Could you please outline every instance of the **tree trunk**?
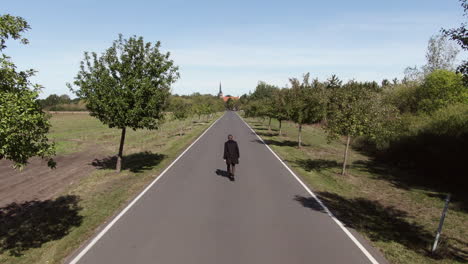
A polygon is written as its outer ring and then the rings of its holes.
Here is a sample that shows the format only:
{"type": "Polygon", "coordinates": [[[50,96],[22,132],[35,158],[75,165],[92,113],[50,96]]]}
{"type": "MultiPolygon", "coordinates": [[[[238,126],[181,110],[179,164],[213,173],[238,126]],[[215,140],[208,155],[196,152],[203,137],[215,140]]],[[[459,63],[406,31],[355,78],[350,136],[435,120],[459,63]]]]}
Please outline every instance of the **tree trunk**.
{"type": "Polygon", "coordinates": [[[279,120],[279,136],[282,136],[282,120],[279,120]]]}
{"type": "Polygon", "coordinates": [[[347,137],[347,139],[346,146],[344,155],[344,159],[342,171],[342,175],[345,175],[346,171],[347,160],[348,156],[348,151],[351,137],[350,136],[349,134],[347,137]]]}
{"type": "Polygon", "coordinates": [[[302,124],[299,124],[298,140],[298,147],[301,148],[302,146],[302,124]]]}
{"type": "Polygon", "coordinates": [[[269,117],[268,131],[271,132],[271,119],[273,118],[269,117]]]}
{"type": "Polygon", "coordinates": [[[123,128],[122,129],[120,144],[119,151],[117,156],[116,171],[117,172],[121,172],[122,165],[123,151],[124,144],[126,132],[126,128],[125,127],[123,128]]]}

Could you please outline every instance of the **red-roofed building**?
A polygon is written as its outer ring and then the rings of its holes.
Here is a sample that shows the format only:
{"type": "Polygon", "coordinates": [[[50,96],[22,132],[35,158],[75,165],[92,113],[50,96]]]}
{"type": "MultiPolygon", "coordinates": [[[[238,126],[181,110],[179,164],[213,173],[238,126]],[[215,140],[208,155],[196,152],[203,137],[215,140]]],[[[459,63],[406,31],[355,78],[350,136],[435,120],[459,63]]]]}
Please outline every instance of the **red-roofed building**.
{"type": "Polygon", "coordinates": [[[221,83],[220,81],[219,90],[218,97],[223,99],[224,102],[227,102],[229,98],[233,99],[234,100],[238,100],[239,98],[240,97],[228,96],[224,96],[222,90],[221,83]]]}

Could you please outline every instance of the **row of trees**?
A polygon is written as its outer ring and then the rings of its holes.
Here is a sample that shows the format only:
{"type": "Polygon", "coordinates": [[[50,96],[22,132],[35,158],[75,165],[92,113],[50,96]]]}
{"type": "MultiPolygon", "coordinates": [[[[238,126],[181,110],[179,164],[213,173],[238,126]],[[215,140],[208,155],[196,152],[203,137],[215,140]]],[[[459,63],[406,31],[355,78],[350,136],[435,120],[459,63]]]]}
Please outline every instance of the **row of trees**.
{"type": "Polygon", "coordinates": [[[41,106],[44,110],[53,111],[86,111],[86,106],[84,101],[77,98],[71,99],[69,95],[65,94],[60,95],[54,94],[50,95],[44,99],[39,99],[38,101],[41,106]]]}
{"type": "MultiPolygon", "coordinates": [[[[223,111],[225,110],[225,106],[223,102],[220,98],[210,95],[202,95],[197,93],[190,95],[182,95],[184,96],[175,95],[170,97],[168,106],[167,111],[171,112],[174,118],[178,120],[183,121],[193,116],[197,116],[199,120],[204,116],[208,117],[213,115],[214,113],[223,111]]],[[[183,128],[187,125],[182,122],[181,123],[182,126],[179,134],[182,135],[183,128]]]]}
{"type": "MultiPolygon", "coordinates": [[[[297,124],[298,132],[298,147],[302,146],[302,129],[304,124],[311,124],[320,123],[327,132],[329,140],[345,136],[346,146],[344,152],[342,174],[345,174],[349,146],[352,138],[361,137],[372,143],[377,147],[384,148],[406,136],[410,128],[408,115],[412,117],[426,116],[430,118],[432,114],[457,104],[468,105],[468,90],[462,73],[463,65],[458,67],[459,73],[455,72],[455,65],[456,57],[459,51],[448,38],[456,39],[453,31],[445,31],[446,35],[436,35],[430,38],[426,55],[427,63],[420,67],[408,67],[405,71],[405,76],[403,80],[394,79],[393,81],[383,80],[381,84],[374,82],[359,82],[352,80],[344,84],[337,76],[333,75],[327,80],[321,83],[318,79],[311,80],[308,73],[304,75],[302,80],[295,78],[289,78],[289,87],[281,88],[260,81],[252,94],[241,97],[242,106],[247,116],[269,118],[269,130],[271,130],[271,118],[279,120],[279,135],[283,134],[281,127],[284,120],[289,120],[297,124]]],[[[461,122],[468,122],[466,115],[461,122]]],[[[463,109],[459,114],[463,117],[463,109]]]]}
{"type": "Polygon", "coordinates": [[[73,83],[67,85],[77,98],[72,100],[66,95],[52,95],[40,101],[37,96],[42,86],[31,83],[30,78],[35,74],[34,70],[18,71],[11,58],[4,54],[7,40],[11,38],[27,44],[28,40],[21,35],[31,28],[23,18],[3,14],[0,19],[0,159],[12,160],[17,168],[24,166],[30,157],[37,156],[47,159],[50,167],[54,167],[55,163],[52,158],[55,154],[54,144],[46,137],[51,126],[43,109],[53,110],[55,106],[79,103],[86,107],[90,114],[111,128],[121,129],[121,137],[117,159],[116,170],[121,171],[126,129],[158,129],[165,120],[167,111],[173,111],[172,116],[178,119],[184,119],[193,114],[201,116],[224,110],[224,105],[221,99],[211,96],[195,94],[191,96],[171,96],[171,86],[179,77],[178,68],[170,58],[170,54],[160,51],[161,42],[152,43],[144,41],[142,37],[133,36],[125,40],[122,35],[106,50],[101,54],[85,52],[83,61],[73,83]]]}
{"type": "Polygon", "coordinates": [[[279,120],[279,135],[283,134],[281,128],[282,121],[287,120],[297,123],[298,131],[298,147],[302,147],[302,129],[305,124],[321,123],[327,131],[330,140],[341,136],[346,136],[346,145],[342,173],[346,172],[347,155],[351,138],[365,135],[373,137],[381,130],[384,123],[388,118],[395,118],[396,113],[393,108],[385,105],[379,93],[377,83],[365,83],[353,81],[343,84],[335,75],[325,82],[321,82],[316,79],[310,81],[310,76],[307,72],[302,79],[290,78],[290,88],[279,88],[260,81],[254,93],[247,97],[247,103],[244,107],[246,115],[252,117],[265,117],[269,119],[269,127],[271,131],[271,118],[279,120]]]}

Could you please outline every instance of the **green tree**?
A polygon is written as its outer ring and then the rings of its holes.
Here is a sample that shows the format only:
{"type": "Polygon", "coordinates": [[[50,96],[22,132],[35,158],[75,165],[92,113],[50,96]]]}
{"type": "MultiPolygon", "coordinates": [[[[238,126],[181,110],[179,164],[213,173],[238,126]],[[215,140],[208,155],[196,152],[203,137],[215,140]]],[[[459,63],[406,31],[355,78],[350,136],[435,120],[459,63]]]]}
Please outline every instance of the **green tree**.
{"type": "Polygon", "coordinates": [[[326,95],[323,88],[316,80],[312,85],[309,80],[309,73],[304,75],[302,84],[297,78],[291,78],[290,82],[292,86],[289,90],[286,97],[287,111],[289,118],[298,125],[298,147],[301,147],[302,143],[302,126],[305,124],[309,124],[319,122],[325,117],[327,101],[326,99],[326,95]]]}
{"type": "Polygon", "coordinates": [[[268,124],[268,131],[271,131],[271,122],[272,118],[275,118],[274,107],[274,94],[279,88],[273,85],[267,84],[266,82],[260,81],[257,85],[255,90],[250,97],[250,100],[258,101],[259,105],[256,108],[256,115],[262,117],[266,117],[269,119],[268,124]]]}
{"type": "Polygon", "coordinates": [[[328,133],[329,140],[342,136],[346,136],[346,145],[344,154],[344,158],[342,170],[342,175],[345,175],[347,163],[349,146],[352,137],[361,136],[368,136],[372,138],[376,136],[385,122],[394,112],[393,108],[383,104],[380,94],[371,88],[372,84],[356,82],[352,81],[337,89],[331,94],[326,129],[328,133]]]}
{"type": "Polygon", "coordinates": [[[264,109],[263,111],[263,106],[260,100],[249,100],[246,104],[244,108],[245,113],[246,117],[263,117],[264,109]]]}
{"type": "Polygon", "coordinates": [[[116,127],[122,130],[119,149],[117,157],[116,171],[121,172],[122,159],[126,128],[139,129],[158,129],[164,118],[164,111],[170,92],[171,85],[179,78],[178,68],[170,58],[170,53],[160,53],[160,42],[153,44],[149,42],[145,43],[142,37],[135,36],[125,39],[120,34],[118,39],[100,57],[95,53],[85,52],[84,57],[74,83],[79,88],[75,90],[68,84],[71,90],[75,92],[78,97],[85,100],[87,109],[102,122],[112,128],[116,127]]]}
{"type": "Polygon", "coordinates": [[[437,70],[425,77],[423,84],[418,87],[416,91],[416,95],[419,101],[418,110],[429,113],[453,103],[462,102],[468,103],[468,92],[467,88],[464,84],[462,75],[446,70],[437,70]]]}
{"type": "Polygon", "coordinates": [[[226,109],[230,110],[234,110],[235,105],[234,101],[230,96],[226,102],[226,109]]]}
{"type": "Polygon", "coordinates": [[[278,89],[278,87],[274,86],[262,81],[259,81],[254,92],[249,96],[249,99],[254,100],[259,100],[267,98],[271,98],[273,95],[274,91],[278,89]]]}
{"type": "Polygon", "coordinates": [[[0,159],[7,159],[13,161],[15,168],[21,168],[26,165],[29,158],[37,156],[48,160],[48,167],[55,167],[55,161],[51,158],[55,153],[54,144],[49,142],[47,135],[50,125],[38,101],[38,93],[41,87],[39,85],[31,83],[30,78],[35,75],[35,70],[18,71],[15,65],[7,55],[3,53],[6,46],[6,40],[10,38],[17,40],[24,44],[28,43],[27,38],[22,38],[22,34],[30,28],[27,22],[22,18],[9,15],[4,15],[0,17],[0,110],[0,159]]]}
{"type": "Polygon", "coordinates": [[[173,113],[174,118],[180,121],[181,121],[181,127],[179,133],[180,136],[182,136],[184,127],[185,126],[184,121],[185,120],[190,116],[191,110],[191,105],[188,101],[188,100],[178,97],[172,97],[170,102],[173,113]]]}
{"type": "Polygon", "coordinates": [[[288,115],[287,97],[288,89],[284,88],[283,89],[279,89],[274,91],[273,98],[274,107],[273,109],[275,118],[279,121],[278,135],[282,137],[282,121],[287,120],[288,120],[289,116],[288,115]]]}
{"type": "Polygon", "coordinates": [[[201,95],[197,93],[191,96],[193,101],[192,108],[192,112],[196,115],[197,115],[199,120],[205,114],[208,119],[213,113],[220,112],[225,110],[225,105],[222,99],[216,96],[208,95],[201,95]]]}
{"type": "MultiPolygon", "coordinates": [[[[446,36],[458,43],[462,48],[464,51],[468,50],[468,30],[466,29],[467,23],[465,22],[460,25],[460,27],[452,29],[442,29],[442,33],[446,36]]],[[[465,85],[468,85],[468,60],[464,60],[461,64],[457,69],[457,71],[463,74],[464,78],[465,85]]],[[[467,0],[460,0],[462,8],[463,8],[464,12],[463,16],[466,18],[468,17],[468,4],[467,0]]]]}
{"type": "Polygon", "coordinates": [[[423,70],[426,75],[431,73],[437,70],[446,70],[453,71],[455,68],[454,64],[457,56],[460,50],[444,35],[435,35],[429,38],[426,56],[427,63],[423,66],[423,70]]]}

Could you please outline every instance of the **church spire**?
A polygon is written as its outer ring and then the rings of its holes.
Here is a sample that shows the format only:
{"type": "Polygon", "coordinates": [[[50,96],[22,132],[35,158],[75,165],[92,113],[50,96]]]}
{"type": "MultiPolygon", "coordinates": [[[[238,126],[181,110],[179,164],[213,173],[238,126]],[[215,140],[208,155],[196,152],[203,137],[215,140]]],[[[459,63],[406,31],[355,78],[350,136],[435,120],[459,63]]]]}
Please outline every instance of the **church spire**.
{"type": "Polygon", "coordinates": [[[222,86],[221,85],[221,81],[219,85],[219,90],[218,97],[223,97],[222,86]]]}

